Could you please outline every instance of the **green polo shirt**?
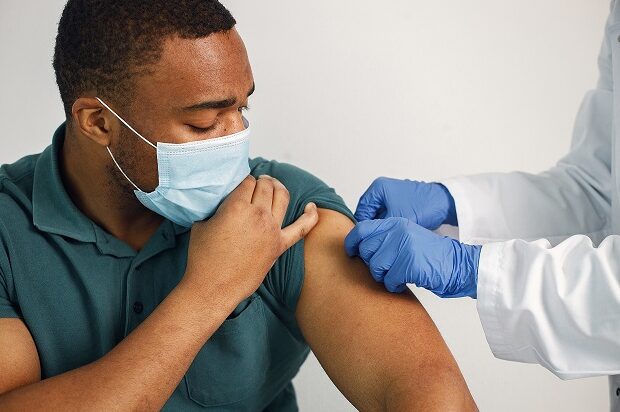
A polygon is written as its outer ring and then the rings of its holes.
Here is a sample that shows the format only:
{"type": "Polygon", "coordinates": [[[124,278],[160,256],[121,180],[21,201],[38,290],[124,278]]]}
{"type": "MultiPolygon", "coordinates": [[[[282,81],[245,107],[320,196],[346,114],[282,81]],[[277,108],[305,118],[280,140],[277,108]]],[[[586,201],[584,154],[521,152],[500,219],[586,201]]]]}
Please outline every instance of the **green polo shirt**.
{"type": "MultiPolygon", "coordinates": [[[[0,317],[18,317],[23,319],[34,339],[40,357],[42,377],[47,378],[93,362],[107,353],[145,319],[179,282],[185,271],[190,230],[165,220],[139,253],[104,230],[83,214],[72,201],[63,185],[58,165],[65,132],[64,123],[54,134],[53,143],[40,154],[28,156],[12,164],[0,166],[0,317]]],[[[199,352],[183,379],[166,404],[164,410],[262,411],[297,411],[294,389],[291,382],[310,351],[295,320],[295,308],[302,288],[304,273],[303,240],[280,257],[256,292],[240,304],[199,352]]],[[[253,176],[268,174],[282,181],[290,191],[291,199],[285,222],[287,226],[301,215],[306,204],[314,201],[319,207],[335,210],[353,218],[343,201],[333,190],[307,172],[290,165],[257,158],[250,161],[253,176]]]]}

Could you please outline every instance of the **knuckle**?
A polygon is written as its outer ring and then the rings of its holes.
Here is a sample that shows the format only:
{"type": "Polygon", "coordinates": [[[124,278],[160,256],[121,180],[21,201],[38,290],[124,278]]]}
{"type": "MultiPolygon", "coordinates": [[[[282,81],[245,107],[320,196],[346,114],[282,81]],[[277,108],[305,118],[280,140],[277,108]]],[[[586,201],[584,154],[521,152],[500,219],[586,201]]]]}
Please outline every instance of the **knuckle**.
{"type": "Polygon", "coordinates": [[[305,237],[308,233],[308,231],[306,227],[303,226],[298,229],[298,237],[301,239],[305,237]]]}
{"type": "Polygon", "coordinates": [[[242,182],[241,186],[251,186],[255,184],[256,183],[256,179],[251,175],[248,175],[242,182]]]}
{"type": "Polygon", "coordinates": [[[282,197],[288,200],[290,200],[290,193],[288,189],[283,185],[282,186],[281,184],[276,186],[276,191],[277,189],[278,193],[282,195],[282,197]]]}
{"type": "Polygon", "coordinates": [[[389,219],[391,219],[395,222],[395,226],[400,229],[405,229],[408,227],[409,223],[408,219],[401,217],[393,217],[389,219]]]}
{"type": "Polygon", "coordinates": [[[382,186],[386,184],[389,179],[390,178],[384,177],[386,176],[382,176],[380,177],[379,177],[374,180],[372,185],[375,186],[382,186]]]}
{"type": "Polygon", "coordinates": [[[272,190],[273,190],[274,186],[273,180],[272,182],[271,179],[266,179],[264,178],[259,180],[257,186],[257,190],[261,190],[263,192],[268,192],[272,190]]]}

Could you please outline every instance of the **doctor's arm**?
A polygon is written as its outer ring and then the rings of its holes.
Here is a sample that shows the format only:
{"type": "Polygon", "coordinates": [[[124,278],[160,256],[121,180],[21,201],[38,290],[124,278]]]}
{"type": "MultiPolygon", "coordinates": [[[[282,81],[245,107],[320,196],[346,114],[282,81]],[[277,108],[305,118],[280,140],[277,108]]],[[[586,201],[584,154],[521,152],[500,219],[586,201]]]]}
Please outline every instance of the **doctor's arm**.
{"type": "Polygon", "coordinates": [[[571,148],[568,154],[553,167],[544,173],[534,174],[520,172],[506,173],[492,173],[449,179],[443,182],[456,202],[460,241],[467,243],[482,243],[490,241],[502,241],[516,238],[530,240],[545,238],[556,244],[572,235],[583,234],[601,242],[607,228],[611,202],[612,168],[613,88],[611,54],[612,41],[616,43],[617,34],[613,36],[610,30],[615,21],[611,16],[607,24],[605,37],[598,57],[599,77],[597,87],[587,93],[583,100],[575,122],[571,148]]]}
{"type": "Polygon", "coordinates": [[[347,218],[337,212],[320,210],[320,224],[305,238],[305,277],[296,315],[305,337],[330,378],[355,407],[363,411],[399,410],[450,411],[476,410],[476,406],[457,365],[436,327],[420,303],[410,293],[399,295],[387,293],[381,285],[373,281],[361,260],[348,258],[344,251],[343,240],[354,224],[347,218]]]}
{"type": "Polygon", "coordinates": [[[618,334],[620,325],[620,236],[609,236],[596,249],[587,236],[574,236],[553,248],[548,241],[527,242],[519,240],[485,245],[482,249],[479,272],[479,282],[484,282],[484,287],[478,286],[478,309],[488,341],[496,357],[508,360],[540,364],[561,378],[566,379],[600,375],[620,374],[620,338],[618,334]]]}

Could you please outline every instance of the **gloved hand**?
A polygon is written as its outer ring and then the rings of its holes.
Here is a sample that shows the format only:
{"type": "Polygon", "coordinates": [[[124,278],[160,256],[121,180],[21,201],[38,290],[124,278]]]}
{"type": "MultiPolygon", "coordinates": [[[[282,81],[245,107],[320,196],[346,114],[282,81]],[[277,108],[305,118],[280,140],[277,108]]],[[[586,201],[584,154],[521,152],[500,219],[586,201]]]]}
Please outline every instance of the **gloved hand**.
{"type": "Polygon", "coordinates": [[[382,177],[375,180],[360,199],[354,217],[359,221],[392,217],[403,217],[411,220],[428,229],[433,230],[445,223],[457,226],[457,215],[454,200],[446,187],[438,183],[427,183],[415,181],[394,179],[382,177]]]}
{"type": "Polygon", "coordinates": [[[373,278],[378,282],[383,282],[389,292],[403,292],[408,282],[429,290],[441,297],[460,297],[467,296],[476,298],[479,259],[482,246],[465,245],[451,238],[438,235],[405,218],[393,217],[382,220],[369,220],[359,223],[349,234],[345,240],[346,253],[351,257],[358,256],[369,266],[373,278]]]}

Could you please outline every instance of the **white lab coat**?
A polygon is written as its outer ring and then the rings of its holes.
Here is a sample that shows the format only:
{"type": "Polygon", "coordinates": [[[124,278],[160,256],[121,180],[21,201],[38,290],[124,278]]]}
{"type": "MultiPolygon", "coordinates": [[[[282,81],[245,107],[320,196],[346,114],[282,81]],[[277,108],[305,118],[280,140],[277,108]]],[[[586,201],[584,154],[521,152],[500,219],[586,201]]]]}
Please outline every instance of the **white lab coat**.
{"type": "MultiPolygon", "coordinates": [[[[477,307],[487,340],[496,357],[508,360],[540,364],[561,378],[566,379],[600,375],[620,375],[620,36],[620,2],[613,1],[599,58],[600,77],[596,88],[586,94],[576,120],[571,150],[554,168],[537,175],[517,172],[487,174],[449,179],[443,182],[454,197],[458,216],[460,241],[472,244],[484,244],[480,259],[477,307]]],[[[620,410],[620,376],[610,377],[612,410],[620,410]]]]}

